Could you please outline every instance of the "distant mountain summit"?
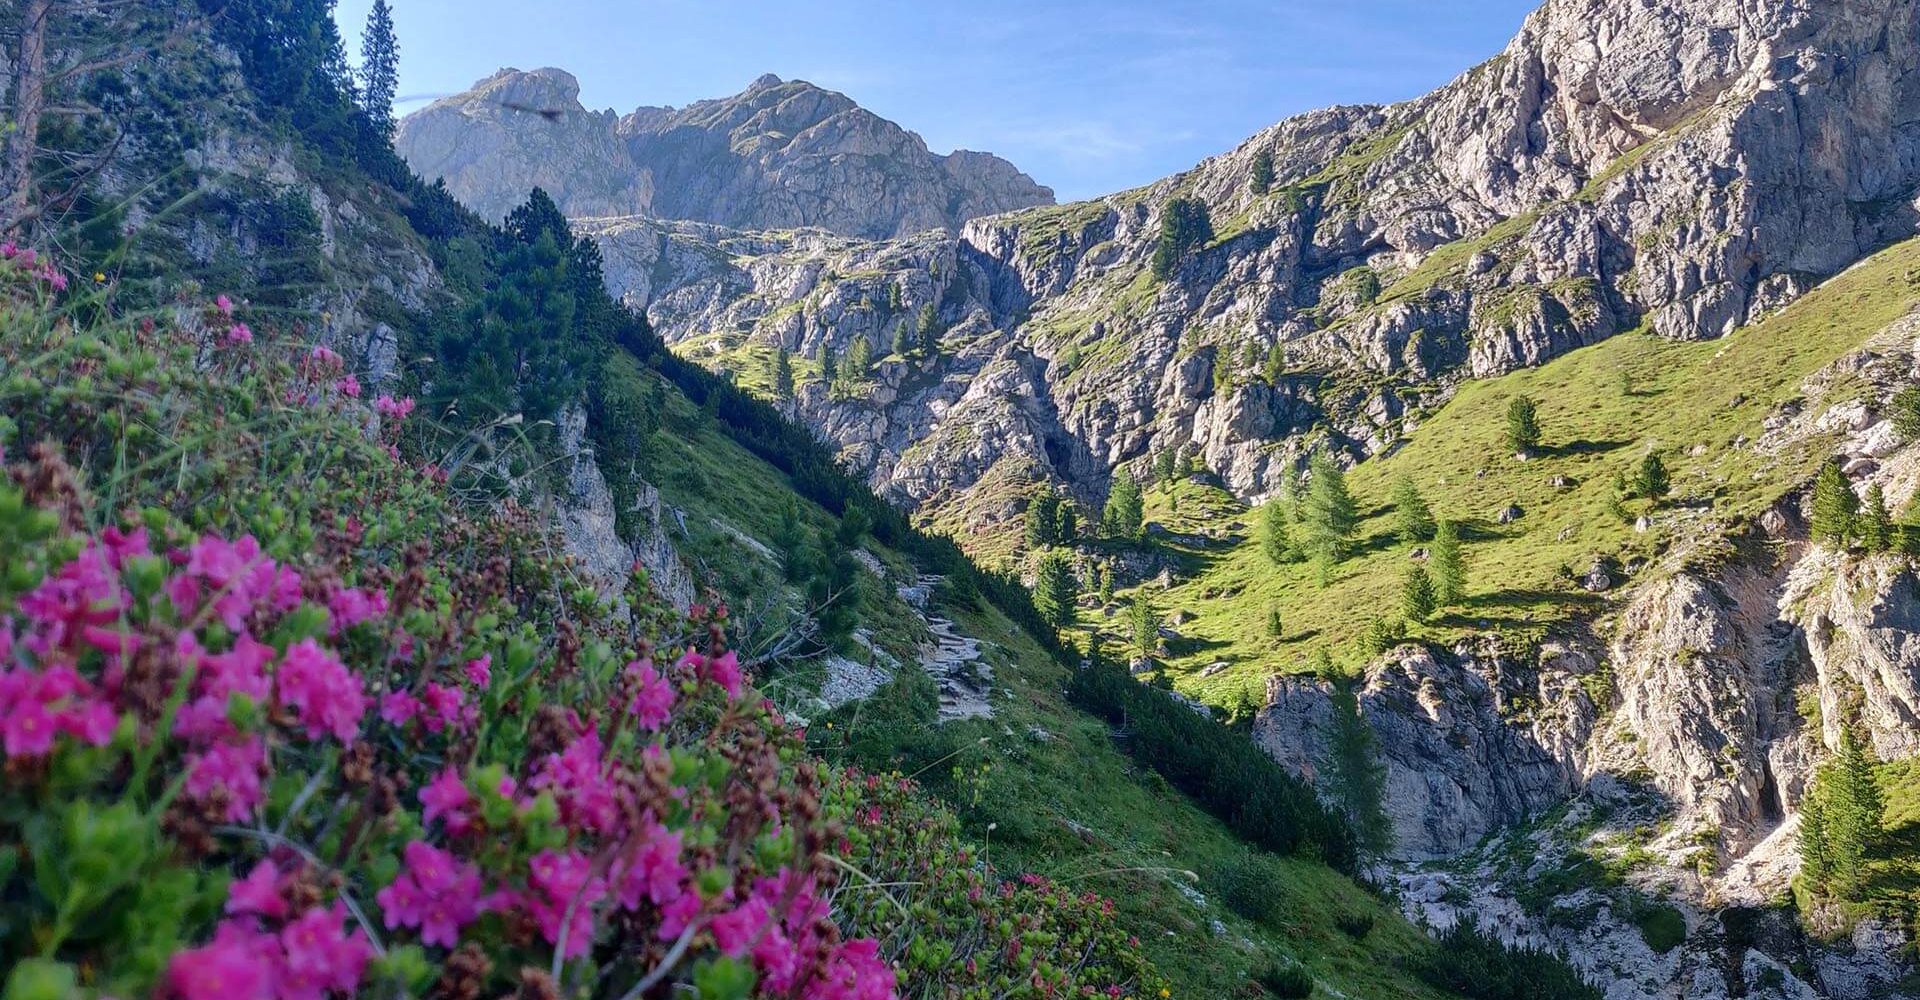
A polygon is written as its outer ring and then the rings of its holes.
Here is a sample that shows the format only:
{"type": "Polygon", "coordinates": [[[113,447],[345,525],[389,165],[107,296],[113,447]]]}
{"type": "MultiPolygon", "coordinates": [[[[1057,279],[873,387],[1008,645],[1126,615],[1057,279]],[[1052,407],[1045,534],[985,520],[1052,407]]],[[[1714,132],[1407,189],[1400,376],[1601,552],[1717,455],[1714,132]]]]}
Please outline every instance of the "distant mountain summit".
{"type": "Polygon", "coordinates": [[[561,69],[504,70],[403,119],[395,145],[422,177],[444,179],[455,196],[482,214],[499,219],[538,185],[572,216],[640,215],[766,230],[815,227],[851,237],[886,238],[940,228],[957,229],[970,218],[1053,203],[1053,193],[998,156],[965,150],[938,156],[915,134],[862,108],[846,95],[768,73],[737,95],[675,108],[642,107],[625,116],[581,106],[577,79],[561,69]]]}

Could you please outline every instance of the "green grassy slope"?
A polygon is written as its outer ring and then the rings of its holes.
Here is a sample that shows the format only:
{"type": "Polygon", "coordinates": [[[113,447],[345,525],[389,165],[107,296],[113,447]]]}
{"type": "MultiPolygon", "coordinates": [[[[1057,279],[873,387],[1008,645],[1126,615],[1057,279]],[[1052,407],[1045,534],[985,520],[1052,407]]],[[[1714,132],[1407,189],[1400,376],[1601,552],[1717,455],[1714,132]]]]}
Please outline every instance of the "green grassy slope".
{"type": "MultiPolygon", "coordinates": [[[[1533,639],[1593,612],[1601,602],[1571,579],[1602,555],[1624,564],[1655,556],[1695,524],[1751,518],[1812,477],[1822,449],[1798,448],[1776,456],[1744,446],[1764,433],[1763,420],[1797,397],[1802,382],[1905,314],[1920,297],[1920,242],[1907,242],[1881,252],[1763,322],[1718,341],[1678,343],[1639,333],[1622,335],[1533,369],[1466,385],[1389,456],[1361,463],[1347,479],[1363,513],[1353,557],[1341,564],[1330,586],[1321,589],[1309,564],[1276,566],[1261,553],[1255,530],[1242,527],[1238,546],[1181,549],[1197,571],[1155,599],[1161,612],[1184,611],[1198,618],[1179,627],[1187,640],[1173,645],[1170,664],[1181,690],[1225,705],[1272,673],[1306,670],[1317,649],[1356,667],[1350,641],[1378,616],[1396,617],[1411,547],[1393,538],[1390,496],[1397,479],[1410,476],[1439,516],[1463,523],[1469,597],[1418,632],[1439,641],[1470,633],[1498,632],[1533,639]],[[1643,533],[1608,510],[1615,474],[1631,476],[1648,451],[1659,451],[1673,477],[1673,496],[1643,533]],[[1521,462],[1505,446],[1506,406],[1520,394],[1536,399],[1545,438],[1541,456],[1521,462]],[[1268,611],[1278,608],[1287,631],[1277,643],[1266,634],[1268,611]],[[1516,523],[1499,525],[1496,514],[1511,503],[1526,511],[1516,523]],[[1204,678],[1198,673],[1221,661],[1231,665],[1204,678]]],[[[1187,531],[1258,521],[1213,491],[1183,482],[1176,516],[1173,497],[1153,489],[1149,512],[1187,531]]],[[[1825,396],[1828,403],[1847,398],[1843,384],[1825,396]]],[[[1630,515],[1644,513],[1644,502],[1628,501],[1630,515]]]]}

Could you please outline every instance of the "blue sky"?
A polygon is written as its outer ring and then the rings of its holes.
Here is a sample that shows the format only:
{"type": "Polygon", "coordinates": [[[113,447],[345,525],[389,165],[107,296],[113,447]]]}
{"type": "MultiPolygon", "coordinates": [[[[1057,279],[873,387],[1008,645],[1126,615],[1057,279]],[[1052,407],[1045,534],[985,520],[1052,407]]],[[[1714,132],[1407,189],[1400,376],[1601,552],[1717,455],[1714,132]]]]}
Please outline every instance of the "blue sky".
{"type": "MultiPolygon", "coordinates": [[[[589,108],[673,105],[736,93],[764,71],[828,86],[918,133],[939,153],[961,147],[1000,153],[1068,200],[1123,190],[1181,170],[1290,114],[1331,104],[1391,101],[1416,96],[1498,52],[1538,0],[1215,0],[1205,3],[1182,0],[787,0],[392,0],[402,47],[402,94],[454,93],[503,66],[560,66],[578,76],[589,108]]],[[[336,16],[354,53],[370,0],[340,0],[336,16]]]]}

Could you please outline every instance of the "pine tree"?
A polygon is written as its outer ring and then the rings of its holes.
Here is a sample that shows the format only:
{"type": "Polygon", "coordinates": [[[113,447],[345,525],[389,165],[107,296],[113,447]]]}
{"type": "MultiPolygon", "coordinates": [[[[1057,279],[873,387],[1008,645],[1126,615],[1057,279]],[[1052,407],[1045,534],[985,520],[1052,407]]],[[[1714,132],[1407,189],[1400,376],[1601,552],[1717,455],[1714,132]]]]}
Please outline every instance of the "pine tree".
{"type": "Polygon", "coordinates": [[[836,355],[830,344],[823,342],[819,348],[817,359],[819,366],[822,380],[830,389],[835,385],[838,375],[838,367],[836,355]]]}
{"type": "Polygon", "coordinates": [[[1079,534],[1079,523],[1076,509],[1070,504],[1063,502],[1058,505],[1058,511],[1056,519],[1055,544],[1070,546],[1076,544],[1079,534]]]}
{"type": "Polygon", "coordinates": [[[1060,499],[1051,486],[1046,486],[1029,501],[1026,513],[1024,535],[1027,547],[1032,551],[1056,544],[1060,505],[1060,499]]]}
{"type": "Polygon", "coordinates": [[[1100,567],[1098,575],[1098,597],[1103,606],[1113,603],[1114,598],[1113,579],[1112,568],[1110,564],[1103,563],[1100,567]]]}
{"type": "Polygon", "coordinates": [[[1207,204],[1200,199],[1181,197],[1168,202],[1162,212],[1161,228],[1151,267],[1153,276],[1160,281],[1170,277],[1188,253],[1212,240],[1213,234],[1207,204]]]}
{"type": "Polygon", "coordinates": [[[1426,570],[1418,565],[1408,567],[1402,591],[1402,612],[1407,620],[1416,623],[1424,623],[1435,611],[1435,588],[1426,570]]]}
{"type": "Polygon", "coordinates": [[[1329,454],[1323,451],[1313,457],[1302,518],[1308,548],[1321,563],[1325,576],[1345,557],[1345,548],[1358,520],[1357,506],[1346,488],[1343,470],[1329,454]]]}
{"type": "Polygon", "coordinates": [[[1261,544],[1263,553],[1276,565],[1283,565],[1295,561],[1297,556],[1290,532],[1285,502],[1274,500],[1261,509],[1261,544]]]}
{"type": "Polygon", "coordinates": [[[1803,877],[1816,892],[1825,893],[1832,874],[1832,859],[1826,818],[1825,795],[1820,793],[1817,778],[1802,802],[1799,835],[1803,877]]]}
{"type": "Polygon", "coordinates": [[[1885,552],[1891,548],[1894,540],[1894,529],[1882,486],[1877,482],[1869,487],[1867,499],[1859,521],[1859,530],[1862,543],[1870,552],[1885,552]]]}
{"type": "Polygon", "coordinates": [[[1540,443],[1541,431],[1538,421],[1536,404],[1530,397],[1518,396],[1510,402],[1507,414],[1507,437],[1509,448],[1518,455],[1530,456],[1540,443]]]}
{"type": "Polygon", "coordinates": [[[1213,394],[1217,397],[1230,396],[1234,388],[1231,354],[1224,350],[1217,350],[1213,360],[1212,383],[1213,394]]]}
{"type": "Polygon", "coordinates": [[[1148,595],[1141,591],[1134,596],[1128,612],[1128,623],[1132,648],[1138,656],[1145,658],[1153,656],[1157,652],[1159,641],[1159,619],[1148,595]]]}
{"type": "Polygon", "coordinates": [[[872,347],[865,336],[857,336],[853,341],[848,350],[842,373],[851,387],[856,387],[864,383],[870,375],[873,361],[872,356],[872,347]]]}
{"type": "Polygon", "coordinates": [[[1814,539],[1842,546],[1849,543],[1855,531],[1855,521],[1859,506],[1859,502],[1837,460],[1829,459],[1823,466],[1816,480],[1813,497],[1811,532],[1814,539]]]}
{"type": "Polygon", "coordinates": [[[1332,699],[1333,724],[1325,767],[1329,795],[1345,814],[1358,846],[1367,854],[1377,856],[1392,848],[1392,827],[1384,808],[1386,769],[1380,760],[1377,738],[1359,711],[1358,699],[1348,685],[1336,686],[1332,699]]]}
{"type": "Polygon", "coordinates": [[[1851,725],[1841,727],[1839,748],[1820,785],[1827,796],[1826,824],[1833,884],[1841,895],[1851,897],[1859,888],[1865,876],[1868,853],[1883,833],[1883,803],[1874,775],[1874,759],[1851,725]]]}
{"type": "Polygon", "coordinates": [[[1465,573],[1457,525],[1453,521],[1444,520],[1438,523],[1429,555],[1428,568],[1433,579],[1436,608],[1450,606],[1458,602],[1465,594],[1465,573]]]}
{"type": "Polygon", "coordinates": [[[391,141],[395,128],[393,103],[396,95],[399,49],[390,7],[387,0],[374,0],[362,37],[361,62],[362,99],[365,113],[385,139],[391,141]]]}
{"type": "Polygon", "coordinates": [[[1038,567],[1033,595],[1035,608],[1047,623],[1058,630],[1073,624],[1078,596],[1077,585],[1065,555],[1055,550],[1043,557],[1038,567]]]}
{"type": "Polygon", "coordinates": [[[805,537],[800,523],[798,507],[791,495],[781,510],[781,519],[772,536],[773,547],[780,557],[784,574],[789,582],[799,583],[804,581],[806,565],[804,546],[805,537]]]}
{"type": "Polygon", "coordinates": [[[1396,483],[1393,496],[1396,518],[1396,532],[1402,541],[1411,544],[1432,540],[1435,530],[1435,523],[1431,510],[1411,478],[1403,475],[1396,483]]]}
{"type": "Polygon", "coordinates": [[[776,350],[773,360],[771,380],[774,394],[777,399],[784,401],[792,398],[795,387],[795,380],[791,352],[782,344],[776,350]]]}
{"type": "Polygon", "coordinates": [[[1634,490],[1636,494],[1648,500],[1656,506],[1663,501],[1670,491],[1671,485],[1669,475],[1658,452],[1649,452],[1643,458],[1635,477],[1634,490]]]}
{"type": "Polygon", "coordinates": [[[937,352],[942,331],[939,326],[937,310],[933,303],[929,302],[922,307],[918,314],[916,325],[916,336],[922,350],[931,355],[937,352]]]}
{"type": "Polygon", "coordinates": [[[904,321],[896,324],[892,344],[892,354],[902,358],[907,357],[914,349],[913,339],[910,335],[907,325],[904,321]]]}
{"type": "Polygon", "coordinates": [[[1162,488],[1171,487],[1175,480],[1176,474],[1176,460],[1172,449],[1162,449],[1155,457],[1155,476],[1162,488]]]}
{"type": "Polygon", "coordinates": [[[1143,500],[1137,484],[1128,470],[1122,468],[1116,475],[1103,512],[1103,528],[1108,535],[1119,538],[1136,539],[1140,536],[1143,524],[1144,512],[1143,500]]]}
{"type": "Polygon", "coordinates": [[[1277,605],[1269,608],[1267,619],[1267,633],[1270,638],[1278,639],[1283,636],[1284,630],[1281,612],[1277,605]]]}
{"type": "Polygon", "coordinates": [[[1252,166],[1250,187],[1255,195],[1268,195],[1275,177],[1274,159],[1271,149],[1264,148],[1256,154],[1252,166]]]}
{"type": "Polygon", "coordinates": [[[1285,375],[1287,368],[1286,356],[1283,348],[1278,342],[1268,349],[1262,371],[1263,377],[1269,386],[1277,387],[1285,375]]]}
{"type": "Polygon", "coordinates": [[[1920,385],[1908,385],[1895,394],[1891,402],[1893,426],[1902,441],[1910,443],[1920,438],[1920,385]]]}

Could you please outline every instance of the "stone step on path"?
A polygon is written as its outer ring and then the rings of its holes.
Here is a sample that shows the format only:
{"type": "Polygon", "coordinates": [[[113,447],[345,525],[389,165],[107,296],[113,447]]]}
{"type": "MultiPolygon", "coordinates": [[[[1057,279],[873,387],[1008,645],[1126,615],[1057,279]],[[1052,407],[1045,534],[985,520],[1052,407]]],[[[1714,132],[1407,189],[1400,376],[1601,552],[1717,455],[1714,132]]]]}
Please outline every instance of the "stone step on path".
{"type": "Polygon", "coordinates": [[[942,578],[928,575],[897,588],[898,595],[921,616],[932,636],[932,642],[921,647],[919,664],[937,683],[939,694],[939,718],[941,722],[994,717],[994,711],[991,703],[992,669],[982,657],[982,646],[979,640],[959,633],[953,621],[929,612],[931,594],[942,578]]]}

